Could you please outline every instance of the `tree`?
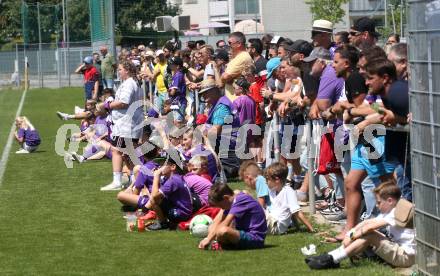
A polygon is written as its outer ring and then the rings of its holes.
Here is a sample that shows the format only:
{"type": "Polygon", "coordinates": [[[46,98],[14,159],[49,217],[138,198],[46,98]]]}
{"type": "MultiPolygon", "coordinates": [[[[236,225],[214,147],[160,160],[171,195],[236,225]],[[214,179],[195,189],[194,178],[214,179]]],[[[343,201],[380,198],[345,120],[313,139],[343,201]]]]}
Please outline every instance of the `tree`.
{"type": "Polygon", "coordinates": [[[349,2],[349,0],[307,0],[306,3],[310,6],[310,10],[312,14],[313,20],[324,19],[329,21],[335,24],[341,21],[345,14],[345,10],[341,6],[349,2]]]}

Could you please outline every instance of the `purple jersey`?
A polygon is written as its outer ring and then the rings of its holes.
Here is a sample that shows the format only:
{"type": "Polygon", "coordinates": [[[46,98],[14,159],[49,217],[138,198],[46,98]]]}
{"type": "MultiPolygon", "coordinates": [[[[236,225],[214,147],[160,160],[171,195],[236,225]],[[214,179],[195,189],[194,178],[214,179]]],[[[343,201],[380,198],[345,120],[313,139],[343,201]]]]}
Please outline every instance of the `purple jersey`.
{"type": "Polygon", "coordinates": [[[172,77],[172,82],[170,86],[170,89],[176,89],[176,91],[174,96],[170,96],[170,99],[172,103],[173,104],[180,105],[178,106],[186,105],[186,97],[185,99],[186,91],[186,84],[184,75],[181,71],[177,71],[172,77]]]}
{"type": "Polygon", "coordinates": [[[107,116],[97,116],[94,123],[95,131],[95,138],[102,137],[100,136],[107,135],[108,138],[109,131],[108,127],[107,116]]]}
{"type": "Polygon", "coordinates": [[[18,128],[17,134],[19,138],[23,138],[24,143],[29,146],[36,146],[40,145],[41,141],[39,134],[37,130],[26,129],[20,128],[19,130],[18,128]]]}
{"type": "Polygon", "coordinates": [[[166,180],[159,190],[160,192],[171,206],[179,210],[181,215],[187,216],[191,216],[192,212],[192,204],[190,191],[188,187],[185,183],[182,176],[174,173],[171,177],[166,180]]]}
{"type": "Polygon", "coordinates": [[[214,156],[212,152],[204,147],[202,144],[198,144],[198,145],[184,153],[183,154],[184,158],[185,157],[186,161],[189,161],[193,156],[202,155],[207,157],[208,161],[208,173],[211,177],[214,180],[218,173],[217,164],[214,156]]]}
{"type": "Polygon", "coordinates": [[[134,187],[139,191],[143,189],[146,186],[148,190],[151,194],[152,188],[154,175],[153,177],[153,170],[159,168],[160,166],[156,162],[152,161],[147,161],[146,163],[142,165],[134,184],[134,187]]]}
{"type": "Polygon", "coordinates": [[[255,102],[250,96],[246,95],[243,95],[236,98],[232,104],[232,108],[233,108],[232,112],[234,116],[238,117],[240,125],[249,124],[255,124],[256,113],[256,109],[255,102]]]}
{"type": "Polygon", "coordinates": [[[208,205],[208,196],[212,183],[205,178],[193,173],[187,173],[183,178],[188,187],[193,190],[193,192],[197,194],[199,197],[201,201],[202,205],[208,205]]]}
{"type": "Polygon", "coordinates": [[[320,80],[319,87],[318,96],[317,94],[317,99],[326,99],[331,101],[331,105],[334,105],[340,97],[344,90],[344,78],[338,78],[334,69],[331,65],[327,65],[322,73],[320,80]]]}
{"type": "Polygon", "coordinates": [[[259,203],[251,196],[244,193],[240,193],[235,196],[230,210],[225,210],[224,215],[230,214],[234,215],[235,225],[236,229],[244,231],[254,236],[257,240],[264,241],[266,235],[267,229],[267,225],[266,220],[265,213],[263,209],[259,203]]]}

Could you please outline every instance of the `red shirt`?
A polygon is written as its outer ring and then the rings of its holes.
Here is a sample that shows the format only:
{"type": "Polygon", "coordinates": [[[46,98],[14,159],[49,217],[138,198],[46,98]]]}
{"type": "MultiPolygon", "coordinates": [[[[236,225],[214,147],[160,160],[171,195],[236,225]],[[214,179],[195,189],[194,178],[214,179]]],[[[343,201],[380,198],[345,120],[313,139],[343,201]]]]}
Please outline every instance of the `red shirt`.
{"type": "Polygon", "coordinates": [[[94,82],[98,80],[98,73],[97,69],[93,66],[91,66],[83,71],[84,77],[84,82],[94,81],[92,82],[94,82]]]}
{"type": "Polygon", "coordinates": [[[255,123],[260,126],[263,122],[263,115],[260,111],[260,103],[264,102],[264,99],[261,94],[261,89],[264,87],[265,83],[263,79],[258,77],[257,79],[256,77],[256,82],[252,83],[252,84],[249,89],[249,96],[255,101],[256,107],[256,118],[255,123]]]}

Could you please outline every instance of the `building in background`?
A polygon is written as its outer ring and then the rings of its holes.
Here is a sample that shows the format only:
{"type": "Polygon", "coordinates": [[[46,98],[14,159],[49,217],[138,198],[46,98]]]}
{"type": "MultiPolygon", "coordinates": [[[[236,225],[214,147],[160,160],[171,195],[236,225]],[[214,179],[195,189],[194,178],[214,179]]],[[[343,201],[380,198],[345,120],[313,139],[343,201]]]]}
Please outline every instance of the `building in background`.
{"type": "MultiPolygon", "coordinates": [[[[273,0],[269,1],[265,0],[170,0],[171,3],[179,5],[182,11],[181,15],[190,15],[191,19],[192,31],[197,31],[204,35],[229,33],[230,29],[224,26],[229,26],[245,20],[252,20],[263,25],[265,33],[270,33],[294,39],[309,39],[312,22],[312,16],[310,12],[309,7],[304,1],[282,0],[273,0]],[[221,23],[225,25],[220,25],[215,23],[221,23]]],[[[335,31],[344,30],[348,30],[349,25],[348,4],[345,6],[346,14],[342,23],[335,25],[335,31]]],[[[258,27],[256,24],[255,28],[257,31],[258,27]]]]}

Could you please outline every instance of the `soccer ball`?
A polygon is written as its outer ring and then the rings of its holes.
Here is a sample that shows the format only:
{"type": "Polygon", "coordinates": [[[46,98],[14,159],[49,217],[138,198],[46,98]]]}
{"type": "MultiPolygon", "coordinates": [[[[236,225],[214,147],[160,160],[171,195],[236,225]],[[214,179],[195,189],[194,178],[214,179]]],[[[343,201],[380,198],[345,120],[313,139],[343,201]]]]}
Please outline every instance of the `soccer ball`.
{"type": "Polygon", "coordinates": [[[209,225],[212,224],[213,220],[209,216],[205,215],[196,215],[191,221],[189,226],[190,232],[190,234],[194,236],[199,238],[203,238],[207,237],[209,225]]]}

